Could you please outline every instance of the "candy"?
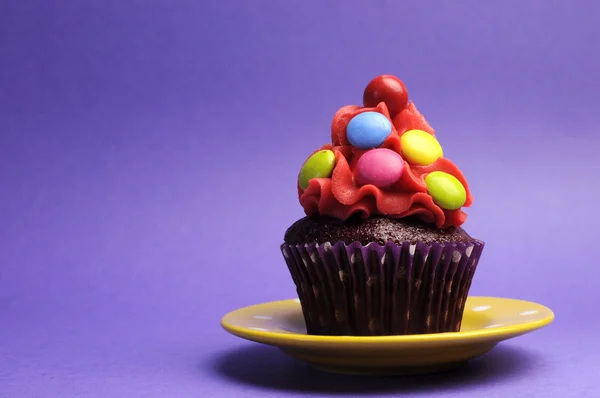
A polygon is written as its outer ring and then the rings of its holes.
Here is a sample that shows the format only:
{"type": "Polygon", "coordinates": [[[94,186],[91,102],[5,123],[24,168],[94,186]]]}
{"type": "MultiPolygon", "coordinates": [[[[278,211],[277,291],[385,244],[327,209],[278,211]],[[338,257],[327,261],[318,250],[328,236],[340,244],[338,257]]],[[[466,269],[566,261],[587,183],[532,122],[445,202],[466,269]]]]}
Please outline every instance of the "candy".
{"type": "Polygon", "coordinates": [[[382,188],[388,187],[398,181],[402,174],[404,169],[404,162],[401,156],[394,151],[384,148],[370,150],[364,153],[359,159],[357,163],[356,179],[358,183],[362,185],[371,184],[377,187],[382,188]]]}
{"type": "Polygon", "coordinates": [[[365,107],[375,107],[381,102],[385,103],[389,112],[392,117],[401,112],[408,105],[408,94],[405,86],[403,82],[395,76],[387,75],[382,75],[373,79],[366,87],[363,96],[363,103],[365,107]]]}
{"type": "Polygon", "coordinates": [[[311,179],[316,178],[327,178],[331,176],[335,165],[335,155],[333,151],[329,150],[321,150],[310,156],[301,168],[298,178],[299,185],[302,190],[307,188],[311,179]]]}
{"type": "Polygon", "coordinates": [[[443,156],[443,151],[440,144],[434,136],[424,131],[414,129],[416,130],[409,130],[402,135],[400,140],[402,156],[410,163],[417,165],[426,166],[432,164],[439,158],[443,156]]]}
{"type": "Polygon", "coordinates": [[[346,134],[349,142],[355,147],[361,149],[366,149],[375,148],[381,145],[390,134],[392,130],[392,124],[383,114],[376,112],[369,111],[358,114],[351,119],[346,128],[346,134]]]}
{"type": "Polygon", "coordinates": [[[425,178],[425,182],[429,193],[432,197],[434,202],[443,209],[450,210],[456,210],[463,206],[466,200],[466,191],[464,187],[458,179],[452,175],[441,171],[435,171],[428,174],[425,178]]]}

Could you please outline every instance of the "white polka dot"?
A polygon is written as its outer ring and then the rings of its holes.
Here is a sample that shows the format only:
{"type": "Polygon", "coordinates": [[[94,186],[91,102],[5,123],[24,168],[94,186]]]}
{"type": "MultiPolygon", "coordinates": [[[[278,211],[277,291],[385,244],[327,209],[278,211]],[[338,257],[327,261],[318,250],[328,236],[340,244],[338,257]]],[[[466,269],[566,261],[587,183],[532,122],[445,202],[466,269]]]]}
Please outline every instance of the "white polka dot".
{"type": "Polygon", "coordinates": [[[488,325],[483,328],[487,329],[501,327],[504,325],[500,324],[491,324],[493,325],[488,325]]]}
{"type": "Polygon", "coordinates": [[[468,248],[467,246],[465,253],[467,257],[470,257],[471,254],[473,249],[473,246],[469,246],[468,248]]]}
{"type": "Polygon", "coordinates": [[[528,310],[530,311],[525,311],[520,313],[520,315],[524,316],[531,315],[535,314],[539,312],[538,310],[528,310]]]}
{"type": "Polygon", "coordinates": [[[481,306],[477,306],[472,308],[472,311],[477,312],[485,311],[490,309],[492,307],[488,305],[483,305],[481,306]]]}
{"type": "Polygon", "coordinates": [[[410,255],[414,255],[416,250],[416,246],[415,244],[411,244],[409,247],[409,253],[410,255]]]}
{"type": "Polygon", "coordinates": [[[459,251],[455,250],[453,253],[452,258],[452,262],[459,262],[461,258],[461,253],[459,251]]]}

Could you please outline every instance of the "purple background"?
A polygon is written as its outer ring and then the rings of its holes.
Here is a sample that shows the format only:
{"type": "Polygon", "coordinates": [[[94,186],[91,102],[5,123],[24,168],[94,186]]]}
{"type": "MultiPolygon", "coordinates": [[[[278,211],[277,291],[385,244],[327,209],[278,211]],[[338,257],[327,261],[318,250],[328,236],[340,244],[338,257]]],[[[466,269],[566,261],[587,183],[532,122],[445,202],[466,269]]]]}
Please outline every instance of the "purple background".
{"type": "Polygon", "coordinates": [[[145,397],[288,396],[332,393],[339,396],[434,395],[469,397],[592,397],[600,393],[594,375],[600,361],[596,245],[600,132],[600,58],[598,54],[600,2],[592,1],[481,1],[441,2],[413,1],[267,1],[1,0],[0,15],[0,397],[145,397]],[[294,297],[294,289],[278,248],[286,227],[303,214],[295,193],[295,177],[307,154],[328,141],[331,115],[342,105],[360,102],[365,83],[380,73],[394,73],[406,82],[411,97],[436,129],[446,154],[464,170],[476,199],[464,228],[488,243],[471,294],[528,299],[550,306],[558,316],[550,328],[504,343],[463,371],[425,378],[370,380],[320,374],[266,347],[236,339],[219,328],[222,314],[245,305],[294,297]]]}

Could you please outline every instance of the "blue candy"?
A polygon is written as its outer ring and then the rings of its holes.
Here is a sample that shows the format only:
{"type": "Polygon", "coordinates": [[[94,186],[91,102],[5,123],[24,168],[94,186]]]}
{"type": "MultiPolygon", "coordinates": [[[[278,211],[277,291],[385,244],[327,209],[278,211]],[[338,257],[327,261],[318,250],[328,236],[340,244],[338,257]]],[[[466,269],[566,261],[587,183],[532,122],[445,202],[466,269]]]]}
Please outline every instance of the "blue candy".
{"type": "Polygon", "coordinates": [[[361,149],[369,149],[379,147],[390,134],[392,130],[391,122],[381,113],[369,111],[361,113],[352,118],[348,124],[346,130],[348,141],[355,147],[361,149]]]}

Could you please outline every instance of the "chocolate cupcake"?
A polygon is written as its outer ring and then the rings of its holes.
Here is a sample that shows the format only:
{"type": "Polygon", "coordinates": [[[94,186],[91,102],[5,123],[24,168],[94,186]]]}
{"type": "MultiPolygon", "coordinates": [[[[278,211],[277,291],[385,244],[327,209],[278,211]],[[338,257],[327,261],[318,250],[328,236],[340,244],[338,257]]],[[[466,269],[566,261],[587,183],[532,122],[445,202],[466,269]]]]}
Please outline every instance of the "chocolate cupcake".
{"type": "Polygon", "coordinates": [[[376,336],[452,332],[460,331],[464,305],[485,243],[468,235],[461,227],[467,217],[461,208],[470,206],[473,200],[466,180],[458,167],[445,157],[433,130],[409,99],[403,82],[392,76],[378,76],[368,84],[363,97],[364,106],[345,106],[335,114],[331,129],[332,142],[315,151],[302,166],[297,185],[299,200],[306,214],[286,231],[281,249],[297,290],[309,335],[327,335],[376,336]]]}

